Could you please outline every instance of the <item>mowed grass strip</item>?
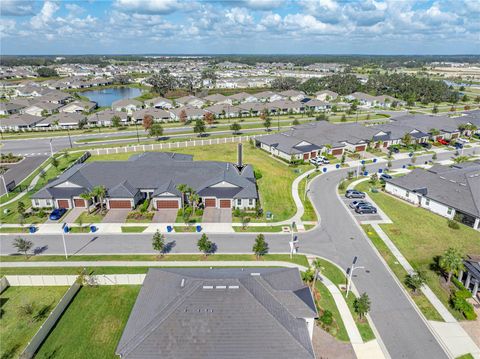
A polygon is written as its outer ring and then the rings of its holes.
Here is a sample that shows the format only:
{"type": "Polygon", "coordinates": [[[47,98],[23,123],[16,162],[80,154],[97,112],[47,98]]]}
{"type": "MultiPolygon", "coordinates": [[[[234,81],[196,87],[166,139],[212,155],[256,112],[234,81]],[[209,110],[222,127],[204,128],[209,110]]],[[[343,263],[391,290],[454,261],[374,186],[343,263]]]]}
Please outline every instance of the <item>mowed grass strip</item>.
{"type": "MultiPolygon", "coordinates": [[[[263,177],[257,181],[260,197],[261,205],[265,212],[270,211],[274,216],[273,221],[279,221],[285,220],[295,215],[296,209],[291,192],[291,186],[293,181],[300,173],[295,173],[294,169],[281,161],[271,157],[265,152],[247,143],[243,144],[244,163],[252,165],[255,170],[259,170],[263,177]]],[[[226,144],[206,146],[202,146],[168,150],[168,151],[193,155],[196,161],[202,160],[217,161],[227,161],[235,163],[237,159],[237,143],[226,144]]],[[[93,155],[87,161],[108,160],[126,160],[135,153],[132,152],[128,153],[123,153],[107,155],[93,155]]],[[[306,165],[298,167],[299,172],[303,172],[310,167],[306,165]]]]}
{"type": "MultiPolygon", "coordinates": [[[[480,233],[467,226],[460,224],[460,229],[456,230],[449,228],[447,224],[447,219],[422,208],[411,205],[404,201],[382,192],[374,193],[368,192],[372,199],[389,217],[394,224],[382,224],[381,227],[409,262],[416,270],[424,271],[427,279],[427,284],[443,303],[457,319],[463,319],[460,313],[452,309],[449,304],[450,292],[442,286],[439,273],[435,271],[434,258],[440,256],[450,247],[458,248],[464,255],[480,253],[480,233]]],[[[364,182],[358,185],[357,190],[369,191],[370,184],[364,182]]]]}
{"type": "Polygon", "coordinates": [[[0,358],[18,358],[30,340],[45,320],[50,312],[57,304],[66,291],[68,287],[32,287],[8,287],[0,296],[1,309],[0,332],[0,358]],[[30,314],[25,313],[21,308],[31,303],[34,311],[30,314]]]}
{"type": "Polygon", "coordinates": [[[134,303],[139,292],[140,286],[119,286],[112,286],[82,287],[38,351],[36,358],[116,358],[115,350],[134,303]]]}

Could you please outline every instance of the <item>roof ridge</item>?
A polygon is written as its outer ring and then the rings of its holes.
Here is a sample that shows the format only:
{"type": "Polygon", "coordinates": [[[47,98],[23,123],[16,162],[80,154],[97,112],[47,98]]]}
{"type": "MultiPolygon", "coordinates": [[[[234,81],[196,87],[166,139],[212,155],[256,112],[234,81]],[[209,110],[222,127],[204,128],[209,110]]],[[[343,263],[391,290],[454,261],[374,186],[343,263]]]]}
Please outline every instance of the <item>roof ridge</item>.
{"type": "Polygon", "coordinates": [[[193,282],[185,291],[180,293],[167,304],[167,306],[152,318],[151,321],[138,331],[139,332],[121,347],[118,351],[119,353],[128,346],[132,344],[129,348],[122,353],[123,358],[130,353],[139,345],[156,329],[168,318],[170,314],[180,306],[188,297],[191,294],[201,286],[201,280],[194,279],[190,278],[193,282]]]}

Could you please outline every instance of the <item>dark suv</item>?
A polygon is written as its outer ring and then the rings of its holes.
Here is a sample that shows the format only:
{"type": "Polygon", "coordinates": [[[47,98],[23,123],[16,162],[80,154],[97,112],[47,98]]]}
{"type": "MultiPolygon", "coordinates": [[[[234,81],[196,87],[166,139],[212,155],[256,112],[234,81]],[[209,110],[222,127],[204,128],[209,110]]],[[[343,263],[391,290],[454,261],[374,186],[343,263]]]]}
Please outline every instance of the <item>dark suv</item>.
{"type": "Polygon", "coordinates": [[[365,194],[366,193],[355,190],[347,190],[345,194],[345,197],[348,198],[361,198],[361,199],[365,198],[365,194]]]}
{"type": "Polygon", "coordinates": [[[355,212],[359,214],[375,214],[377,213],[377,209],[375,207],[368,205],[370,206],[360,206],[356,207],[355,212]]]}

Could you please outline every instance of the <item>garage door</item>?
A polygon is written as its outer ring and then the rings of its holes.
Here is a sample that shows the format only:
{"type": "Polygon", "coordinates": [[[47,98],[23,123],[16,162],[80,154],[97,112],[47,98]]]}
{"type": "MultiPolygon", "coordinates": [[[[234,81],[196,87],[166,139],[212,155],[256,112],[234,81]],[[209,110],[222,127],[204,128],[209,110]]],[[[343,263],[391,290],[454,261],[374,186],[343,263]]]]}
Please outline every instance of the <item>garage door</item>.
{"type": "Polygon", "coordinates": [[[312,157],[310,158],[315,158],[316,157],[316,153],[314,150],[313,152],[311,152],[310,156],[312,157]]]}
{"type": "Polygon", "coordinates": [[[205,202],[205,207],[216,207],[216,199],[209,198],[211,199],[206,199],[205,202]]]}
{"type": "Polygon", "coordinates": [[[342,155],[343,151],[343,149],[332,149],[331,154],[335,156],[340,155],[342,155]]]}
{"type": "Polygon", "coordinates": [[[128,200],[109,200],[109,207],[112,209],[120,209],[118,208],[126,209],[131,208],[131,202],[128,200]]]}
{"type": "Polygon", "coordinates": [[[220,208],[231,208],[231,200],[220,200],[220,208]]]}
{"type": "Polygon", "coordinates": [[[179,201],[175,200],[157,200],[156,203],[157,209],[178,209],[179,207],[179,201]]]}
{"type": "Polygon", "coordinates": [[[306,160],[310,159],[309,158],[309,154],[307,153],[303,155],[303,159],[306,160]]]}
{"type": "Polygon", "coordinates": [[[74,199],[74,207],[82,207],[82,208],[86,207],[85,200],[83,199],[74,199]]]}
{"type": "Polygon", "coordinates": [[[366,147],[367,146],[363,145],[361,146],[357,146],[355,147],[355,151],[359,152],[364,151],[365,151],[366,147]]]}
{"type": "Polygon", "coordinates": [[[70,208],[69,201],[67,200],[58,200],[57,203],[58,207],[61,208],[70,208]]]}

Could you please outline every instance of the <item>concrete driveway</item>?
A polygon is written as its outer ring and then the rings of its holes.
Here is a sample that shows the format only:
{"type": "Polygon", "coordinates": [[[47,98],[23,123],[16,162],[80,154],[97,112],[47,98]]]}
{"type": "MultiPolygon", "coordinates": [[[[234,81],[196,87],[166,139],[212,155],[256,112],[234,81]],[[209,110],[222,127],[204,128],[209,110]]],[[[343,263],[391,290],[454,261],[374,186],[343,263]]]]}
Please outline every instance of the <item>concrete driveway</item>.
{"type": "Polygon", "coordinates": [[[176,209],[161,209],[157,211],[156,211],[153,217],[152,222],[153,223],[171,223],[169,224],[175,223],[178,210],[176,209]]]}
{"type": "Polygon", "coordinates": [[[204,213],[202,218],[202,222],[207,223],[232,223],[232,211],[231,209],[219,208],[211,208],[207,207],[209,208],[205,208],[204,213]]]}
{"type": "Polygon", "coordinates": [[[63,222],[68,223],[74,223],[76,219],[80,216],[81,213],[85,211],[85,208],[81,208],[75,207],[70,210],[63,219],[63,222]]]}
{"type": "Polygon", "coordinates": [[[110,209],[105,216],[102,222],[103,223],[125,223],[128,213],[132,210],[128,209],[110,209]]]}

